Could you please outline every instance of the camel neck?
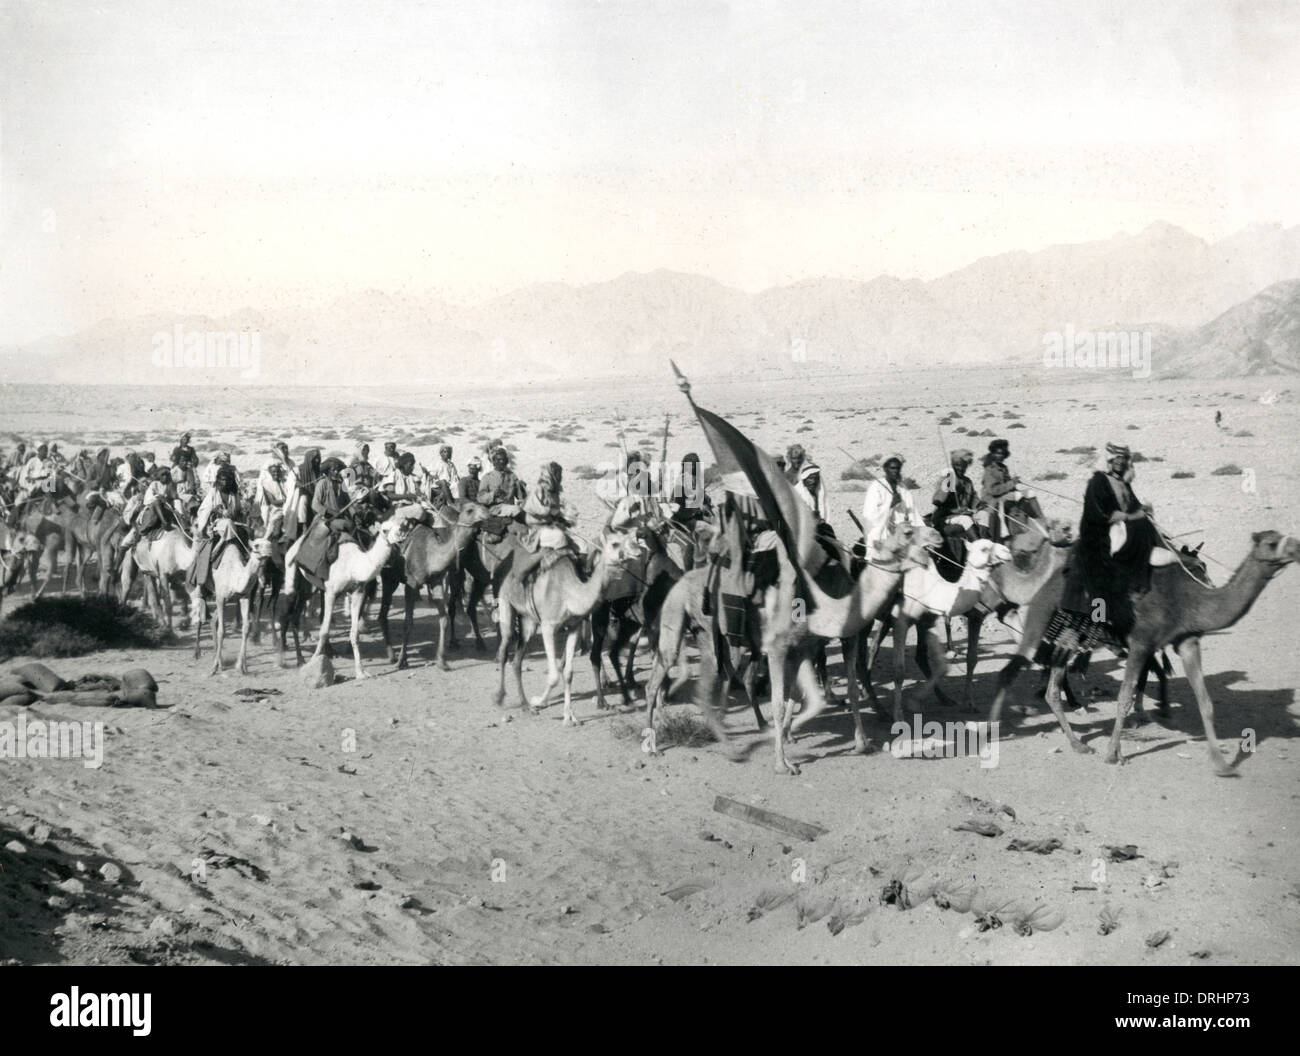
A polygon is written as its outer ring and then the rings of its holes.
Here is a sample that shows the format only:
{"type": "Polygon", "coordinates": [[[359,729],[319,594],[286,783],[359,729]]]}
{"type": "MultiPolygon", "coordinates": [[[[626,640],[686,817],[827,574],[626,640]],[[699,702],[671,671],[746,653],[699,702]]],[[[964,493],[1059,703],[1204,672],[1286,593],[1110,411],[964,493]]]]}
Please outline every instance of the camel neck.
{"type": "Polygon", "coordinates": [[[1223,629],[1234,625],[1248,612],[1267,584],[1281,570],[1249,554],[1222,588],[1201,588],[1201,604],[1197,606],[1202,617],[1200,630],[1209,631],[1223,629]]]}

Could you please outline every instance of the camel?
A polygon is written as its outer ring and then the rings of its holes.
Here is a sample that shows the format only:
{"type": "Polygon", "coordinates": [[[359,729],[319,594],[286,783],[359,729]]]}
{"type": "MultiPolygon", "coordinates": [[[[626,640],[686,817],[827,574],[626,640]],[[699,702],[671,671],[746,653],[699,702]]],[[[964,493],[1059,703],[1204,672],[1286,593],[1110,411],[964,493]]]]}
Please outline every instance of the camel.
{"type": "MultiPolygon", "coordinates": [[[[36,537],[40,545],[40,553],[29,565],[30,580],[33,591],[33,600],[42,596],[52,580],[56,570],[59,551],[65,547],[66,532],[64,526],[57,520],[46,514],[40,508],[40,499],[29,500],[28,509],[18,518],[17,529],[36,537]],[[38,585],[38,571],[42,558],[47,566],[44,580],[38,585]]],[[[68,570],[65,566],[65,592],[68,585],[68,570]]]]}
{"type": "MultiPolygon", "coordinates": [[[[1265,587],[1288,564],[1300,559],[1300,540],[1271,531],[1253,533],[1250,551],[1223,587],[1208,586],[1180,562],[1151,569],[1151,585],[1145,593],[1132,595],[1135,624],[1125,644],[1128,651],[1106,763],[1121,762],[1120,739],[1130,705],[1140,712],[1139,686],[1151,660],[1161,648],[1171,644],[1177,649],[1198,704],[1211,764],[1218,776],[1234,776],[1241,756],[1226,761],[1218,745],[1214,725],[1214,706],[1203,679],[1200,643],[1202,635],[1233,626],[1246,614],[1265,587]]],[[[1063,577],[1055,577],[1031,602],[1025,621],[1025,640],[1031,649],[1039,643],[1064,590],[1063,577]]],[[[1065,672],[1065,662],[1054,663],[1048,689],[1048,703],[1074,751],[1088,755],[1093,750],[1081,742],[1070,727],[1060,702],[1060,684],[1065,672]]],[[[989,720],[997,721],[1009,685],[1024,662],[1018,655],[1003,670],[989,720]]]]}
{"type": "Polygon", "coordinates": [[[577,725],[572,712],[572,689],[573,660],[582,624],[599,601],[619,563],[636,558],[642,545],[632,536],[610,532],[593,558],[591,568],[584,578],[574,556],[561,552],[550,566],[542,565],[525,584],[508,575],[498,591],[498,622],[500,637],[497,659],[499,677],[496,704],[505,703],[505,667],[512,643],[517,645],[514,657],[514,671],[521,704],[530,703],[534,714],[544,707],[560,677],[556,659],[559,633],[566,633],[564,676],[564,725],[577,725]],[[522,658],[533,635],[540,630],[548,664],[547,684],[540,697],[528,702],[522,683],[522,658]]]}
{"type": "MultiPolygon", "coordinates": [[[[350,613],[350,640],[354,657],[355,675],[359,681],[368,677],[363,670],[359,646],[360,615],[367,585],[376,577],[409,531],[412,521],[393,518],[381,524],[371,547],[366,551],[350,540],[340,543],[337,556],[330,566],[325,584],[321,627],[313,658],[321,655],[328,645],[329,630],[336,596],[343,595],[347,600],[350,613]]],[[[296,582],[297,570],[296,562],[286,555],[286,584],[296,582]]],[[[289,552],[296,558],[296,547],[289,552]]]]}
{"type": "Polygon", "coordinates": [[[185,577],[194,561],[194,545],[182,529],[173,527],[156,539],[142,539],[123,557],[120,577],[119,600],[125,601],[134,583],[137,571],[144,574],[145,603],[159,622],[164,622],[170,632],[173,626],[172,606],[173,594],[182,604],[181,629],[187,629],[190,617],[190,598],[185,586],[185,577]]]}
{"type": "Polygon", "coordinates": [[[0,609],[2,609],[4,596],[13,593],[20,582],[27,564],[40,548],[39,540],[29,533],[12,531],[0,523],[0,575],[0,609]]]}
{"type": "Polygon", "coordinates": [[[854,719],[854,752],[861,755],[870,750],[861,719],[857,676],[857,665],[860,634],[894,599],[901,583],[929,566],[928,546],[938,545],[939,535],[928,527],[915,528],[906,524],[896,527],[881,547],[889,557],[879,563],[870,561],[852,581],[842,569],[834,597],[809,576],[804,577],[808,600],[806,604],[797,596],[794,569],[783,550],[778,552],[781,574],[778,584],[767,591],[763,606],[763,650],[767,654],[772,683],[773,720],[777,772],[796,775],[801,771],[785,754],[785,743],[794,730],[792,705],[784,689],[795,675],[811,702],[799,719],[800,727],[813,719],[825,706],[824,693],[810,669],[813,655],[827,639],[839,638],[842,643],[848,695],[854,719]]]}
{"type": "MultiPolygon", "coordinates": [[[[1049,618],[1062,594],[1064,582],[1060,577],[1071,549],[1068,537],[1059,542],[1054,536],[1049,544],[1045,537],[1036,549],[1020,548],[1013,552],[1013,559],[994,568],[984,592],[982,608],[998,612],[1002,621],[1011,611],[1025,610],[1039,593],[1046,589],[1054,589],[1052,609],[1047,612],[1049,618]]],[[[977,608],[967,613],[968,635],[964,709],[969,712],[975,712],[972,690],[973,673],[984,614],[977,608]]],[[[1160,710],[1167,711],[1167,674],[1170,669],[1167,657],[1161,651],[1159,663],[1153,655],[1141,678],[1137,693],[1137,711],[1141,713],[1141,697],[1149,673],[1156,673],[1160,686],[1160,710]]],[[[1208,569],[1199,556],[1201,543],[1194,550],[1182,545],[1178,552],[1181,563],[1197,577],[1204,579],[1208,569]]],[[[1026,636],[1023,627],[1015,628],[1021,639],[1021,646],[1017,654],[1017,669],[1030,661],[1042,634],[1026,636]]],[[[1067,672],[1061,684],[1067,702],[1074,708],[1082,704],[1074,694],[1067,672]]],[[[1048,670],[1042,689],[1044,695],[1051,674],[1048,670]]]]}
{"type": "MultiPolygon", "coordinates": [[[[646,703],[649,725],[654,726],[655,711],[671,693],[666,684],[673,667],[677,662],[687,630],[696,632],[695,642],[702,668],[710,680],[709,692],[697,694],[706,720],[721,739],[725,735],[714,711],[725,710],[727,684],[734,678],[742,678],[744,690],[760,731],[767,726],[754,692],[754,682],[758,664],[753,662],[762,652],[757,617],[749,624],[752,634],[747,655],[737,668],[730,663],[728,642],[715,619],[704,611],[710,571],[709,567],[696,567],[685,573],[671,586],[659,610],[657,635],[653,640],[653,659],[646,685],[646,703]]],[[[716,586],[712,598],[715,613],[719,601],[716,586]]]]}
{"type": "MultiPolygon", "coordinates": [[[[244,558],[241,544],[234,538],[223,548],[212,570],[214,598],[213,633],[216,654],[211,674],[219,674],[223,667],[223,647],[225,632],[225,608],[227,600],[238,599],[241,622],[241,639],[237,665],[240,674],[248,674],[246,655],[251,623],[250,614],[253,595],[259,583],[262,570],[273,552],[273,543],[264,537],[254,540],[251,552],[244,558]]],[[[201,620],[196,620],[195,659],[199,658],[201,650],[201,620]]]]}
{"type": "MultiPolygon", "coordinates": [[[[608,654],[626,708],[632,706],[630,691],[635,688],[633,666],[637,645],[642,633],[653,636],[657,633],[660,613],[671,588],[683,576],[683,569],[670,555],[667,542],[660,534],[669,532],[667,520],[656,528],[645,526],[639,531],[639,537],[648,547],[650,554],[643,570],[628,569],[624,574],[635,577],[633,593],[617,598],[602,598],[590,615],[592,641],[589,656],[595,678],[598,710],[609,709],[605,696],[601,652],[611,621],[617,621],[617,630],[611,642],[608,654]],[[620,664],[620,652],[630,643],[625,666],[620,664]]],[[[688,562],[693,555],[688,551],[685,556],[688,562]]]]}
{"type": "MultiPolygon", "coordinates": [[[[980,602],[993,570],[1011,559],[1011,550],[1006,546],[988,539],[981,539],[967,544],[967,559],[961,575],[954,583],[944,579],[931,561],[923,567],[910,570],[903,579],[902,596],[897,606],[893,622],[895,665],[893,722],[903,721],[903,683],[906,673],[905,639],[909,625],[914,622],[918,629],[918,662],[927,681],[927,688],[941,704],[951,706],[951,702],[938,682],[945,672],[946,663],[937,639],[929,633],[936,618],[970,614],[980,602]],[[921,657],[928,652],[928,663],[921,657]]],[[[968,665],[977,639],[976,632],[968,634],[968,665]]]]}
{"type": "MultiPolygon", "coordinates": [[[[468,506],[453,526],[435,529],[418,523],[411,529],[398,554],[382,567],[382,592],[378,618],[390,660],[400,669],[407,668],[407,652],[416,603],[423,587],[442,584],[444,615],[438,621],[436,665],[443,671],[450,670],[445,657],[452,604],[450,573],[458,568],[465,553],[476,549],[473,544],[480,524],[487,514],[482,506],[468,506]],[[388,614],[393,594],[399,582],[404,584],[404,619],[401,652],[394,650],[389,637],[388,614]]],[[[476,617],[470,620],[477,630],[476,617]]]]}

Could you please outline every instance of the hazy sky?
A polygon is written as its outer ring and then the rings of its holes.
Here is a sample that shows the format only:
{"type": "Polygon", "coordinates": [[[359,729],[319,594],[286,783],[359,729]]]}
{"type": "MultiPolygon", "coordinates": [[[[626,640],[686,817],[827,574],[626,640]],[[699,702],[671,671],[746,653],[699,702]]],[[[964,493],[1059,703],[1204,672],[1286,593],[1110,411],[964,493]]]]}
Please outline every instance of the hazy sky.
{"type": "Polygon", "coordinates": [[[145,0],[93,3],[0,1],[0,344],[78,328],[106,315],[257,308],[373,286],[471,301],[536,280],[592,281],[662,267],[699,272],[751,291],[818,275],[932,277],[994,252],[1110,236],[1163,218],[1213,240],[1253,222],[1300,222],[1300,3],[1039,2],[546,3],[145,0]]]}

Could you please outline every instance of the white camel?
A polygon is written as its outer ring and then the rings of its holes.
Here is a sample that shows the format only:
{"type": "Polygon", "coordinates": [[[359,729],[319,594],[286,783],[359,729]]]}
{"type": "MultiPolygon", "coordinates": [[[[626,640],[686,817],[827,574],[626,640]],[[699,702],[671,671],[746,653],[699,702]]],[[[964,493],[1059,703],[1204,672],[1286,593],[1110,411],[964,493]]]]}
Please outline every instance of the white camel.
{"type": "MultiPolygon", "coordinates": [[[[376,577],[409,532],[414,522],[404,518],[394,518],[382,523],[370,550],[362,550],[355,542],[340,543],[338,554],[331,565],[324,585],[323,618],[313,659],[321,654],[327,646],[335,599],[341,595],[346,598],[350,615],[350,640],[354,657],[356,679],[368,678],[363,671],[359,645],[360,616],[365,596],[365,588],[376,577]]],[[[286,554],[286,593],[290,590],[295,578],[298,542],[286,554]]]]}

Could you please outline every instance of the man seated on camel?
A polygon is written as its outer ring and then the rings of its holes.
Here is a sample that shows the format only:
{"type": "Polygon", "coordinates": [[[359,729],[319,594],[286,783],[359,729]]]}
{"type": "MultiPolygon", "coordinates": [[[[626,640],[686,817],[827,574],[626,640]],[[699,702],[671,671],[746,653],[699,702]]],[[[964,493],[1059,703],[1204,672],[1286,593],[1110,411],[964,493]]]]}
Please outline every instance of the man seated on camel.
{"type": "Polygon", "coordinates": [[[998,438],[991,441],[983,461],[984,468],[980,498],[987,508],[980,511],[977,518],[988,530],[988,537],[1000,542],[1032,528],[1030,521],[1036,521],[1045,534],[1044,517],[1036,497],[1006,465],[1010,453],[1008,440],[998,438]]]}
{"type": "Polygon", "coordinates": [[[130,527],[118,544],[121,549],[128,549],[140,539],[145,538],[156,529],[167,529],[177,524],[176,506],[176,493],[169,470],[165,468],[158,468],[154,473],[145,488],[129,501],[123,511],[123,520],[130,527]]]}
{"type": "Polygon", "coordinates": [[[692,530],[699,521],[710,519],[712,515],[712,503],[704,488],[698,453],[690,452],[682,457],[678,477],[671,488],[671,520],[692,530]]]}
{"type": "Polygon", "coordinates": [[[382,491],[389,502],[398,507],[418,507],[402,514],[419,520],[424,517],[423,503],[425,499],[426,484],[422,473],[418,470],[414,455],[410,452],[402,452],[396,459],[394,467],[384,480],[382,491]]]}
{"type": "Polygon", "coordinates": [[[923,522],[915,506],[911,491],[902,480],[902,468],[904,461],[901,455],[890,455],[882,464],[884,478],[874,477],[869,484],[865,495],[862,515],[864,542],[867,560],[877,560],[884,557],[882,546],[897,526],[909,523],[915,527],[921,527],[923,522]]]}
{"type": "Polygon", "coordinates": [[[395,441],[385,442],[382,455],[375,459],[372,468],[376,479],[382,485],[387,478],[396,470],[399,457],[398,448],[395,441]]]}
{"type": "Polygon", "coordinates": [[[173,450],[171,457],[171,465],[182,470],[197,467],[198,461],[197,453],[191,443],[191,434],[187,432],[182,434],[177,445],[173,450]]]}
{"type": "Polygon", "coordinates": [[[532,529],[523,544],[528,553],[517,556],[510,574],[521,582],[525,581],[547,557],[566,551],[577,554],[577,550],[566,530],[572,524],[565,515],[563,507],[562,468],[558,463],[552,462],[543,467],[536,489],[525,501],[524,510],[526,522],[532,529]]]}
{"type": "Polygon", "coordinates": [[[965,562],[966,544],[980,537],[983,528],[976,522],[984,505],[978,497],[977,490],[967,472],[975,457],[970,449],[956,449],[950,455],[950,469],[939,476],[932,497],[933,504],[932,525],[944,539],[943,553],[948,562],[938,562],[938,569],[942,577],[953,583],[959,578],[965,562]]]}
{"type": "Polygon", "coordinates": [[[240,494],[238,477],[232,465],[224,464],[219,467],[214,477],[213,486],[202,500],[194,524],[195,557],[186,581],[191,590],[199,588],[208,593],[212,590],[211,573],[221,545],[229,538],[236,538],[247,548],[247,530],[244,526],[244,506],[240,494]]]}
{"type": "Polygon", "coordinates": [[[487,507],[493,515],[514,518],[519,514],[527,496],[527,490],[523,483],[509,467],[510,455],[504,447],[498,447],[489,455],[494,469],[483,476],[479,489],[478,502],[487,507]]]}
{"type": "Polygon", "coordinates": [[[461,500],[467,500],[471,502],[478,502],[478,496],[481,483],[480,476],[482,469],[482,461],[477,457],[472,457],[467,464],[467,475],[460,478],[457,497],[461,500]]]}
{"type": "Polygon", "coordinates": [[[355,526],[347,508],[351,505],[342,477],[345,468],[341,459],[330,457],[321,464],[322,477],[317,481],[311,503],[313,519],[323,519],[330,531],[332,547],[336,548],[340,536],[353,534],[355,526]]]}
{"type": "Polygon", "coordinates": [[[1150,567],[1169,564],[1175,560],[1151,520],[1152,508],[1140,502],[1132,490],[1131,453],[1128,446],[1106,443],[1107,470],[1094,472],[1085,492],[1078,542],[1066,570],[1066,586],[1061,608],[1070,612],[1070,620],[1091,644],[1099,644],[1101,625],[1108,625],[1121,642],[1132,628],[1133,614],[1130,593],[1143,593],[1150,585],[1150,567]],[[1104,605],[1094,613],[1093,605],[1099,598],[1104,605]],[[1094,626],[1085,630],[1084,623],[1094,626]]]}

